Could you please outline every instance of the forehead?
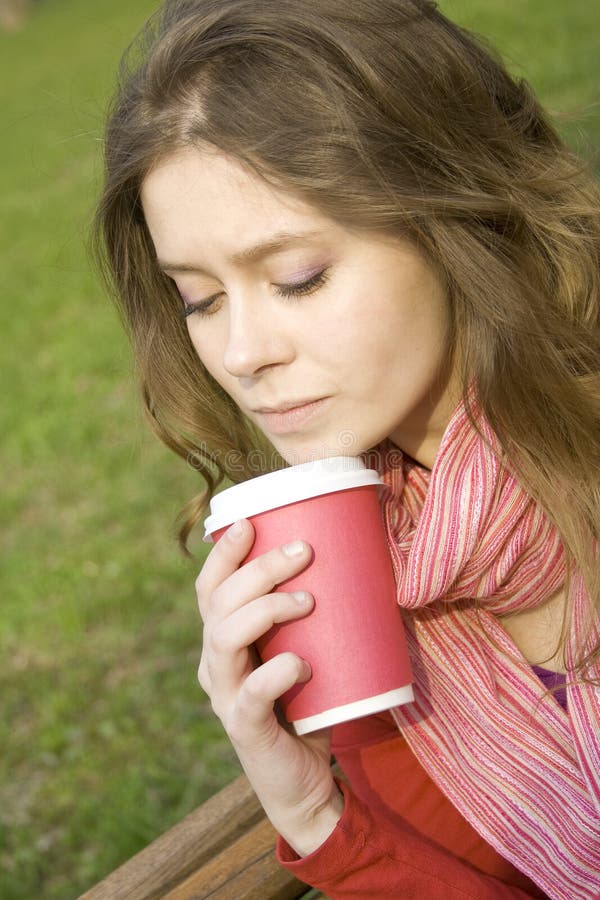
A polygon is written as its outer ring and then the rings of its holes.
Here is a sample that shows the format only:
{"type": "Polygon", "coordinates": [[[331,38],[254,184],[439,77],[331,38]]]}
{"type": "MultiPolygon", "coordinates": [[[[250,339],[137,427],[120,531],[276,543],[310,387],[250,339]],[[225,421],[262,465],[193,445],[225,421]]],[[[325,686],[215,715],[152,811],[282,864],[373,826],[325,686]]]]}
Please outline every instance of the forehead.
{"type": "Polygon", "coordinates": [[[269,231],[287,231],[308,226],[321,227],[332,223],[315,209],[291,194],[270,185],[236,159],[212,149],[186,148],[159,162],[148,174],[142,183],[141,198],[145,217],[153,237],[159,235],[166,239],[165,233],[174,229],[178,231],[196,226],[206,233],[227,229],[231,236],[237,234],[247,242],[263,236],[266,225],[269,231]]]}
{"type": "Polygon", "coordinates": [[[145,216],[160,264],[165,271],[213,270],[213,263],[244,264],[259,262],[268,255],[297,249],[322,255],[347,256],[365,244],[397,250],[399,237],[391,233],[368,231],[357,222],[353,225],[339,223],[295,195],[270,184],[238,160],[212,148],[184,148],[164,159],[149,172],[142,185],[141,198],[145,216]]]}

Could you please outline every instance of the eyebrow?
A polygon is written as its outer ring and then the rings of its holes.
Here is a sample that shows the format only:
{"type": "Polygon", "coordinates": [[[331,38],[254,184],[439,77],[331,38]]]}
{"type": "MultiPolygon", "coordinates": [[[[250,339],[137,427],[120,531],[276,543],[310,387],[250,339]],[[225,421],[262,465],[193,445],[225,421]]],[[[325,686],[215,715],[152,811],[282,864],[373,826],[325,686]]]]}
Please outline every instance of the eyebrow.
{"type": "MultiPolygon", "coordinates": [[[[292,246],[305,243],[309,243],[322,233],[316,231],[290,233],[284,232],[278,233],[273,236],[250,247],[240,250],[227,258],[230,263],[239,266],[247,265],[292,246]]],[[[157,261],[162,270],[166,272],[209,274],[202,267],[182,262],[157,261]]]]}

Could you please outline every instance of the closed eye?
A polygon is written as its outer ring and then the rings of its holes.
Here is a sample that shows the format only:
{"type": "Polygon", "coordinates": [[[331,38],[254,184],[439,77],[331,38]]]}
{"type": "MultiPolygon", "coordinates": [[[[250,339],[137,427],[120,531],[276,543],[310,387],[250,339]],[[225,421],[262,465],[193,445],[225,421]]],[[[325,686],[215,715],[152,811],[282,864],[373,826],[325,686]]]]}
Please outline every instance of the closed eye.
{"type": "Polygon", "coordinates": [[[184,301],[184,308],[181,316],[185,319],[196,312],[201,317],[207,317],[217,311],[217,301],[222,294],[218,293],[196,303],[190,304],[184,301]]]}
{"type": "Polygon", "coordinates": [[[282,284],[276,285],[277,293],[281,296],[289,298],[298,297],[308,295],[314,292],[325,284],[329,276],[328,269],[323,269],[304,281],[296,283],[282,284]]]}
{"type": "MultiPolygon", "coordinates": [[[[275,285],[278,295],[287,298],[296,298],[309,295],[315,292],[325,284],[329,276],[328,269],[324,269],[301,282],[275,285]]],[[[196,313],[201,317],[207,317],[215,313],[219,309],[218,300],[222,295],[222,291],[201,301],[191,304],[184,301],[184,308],[182,314],[184,319],[196,313]]]]}

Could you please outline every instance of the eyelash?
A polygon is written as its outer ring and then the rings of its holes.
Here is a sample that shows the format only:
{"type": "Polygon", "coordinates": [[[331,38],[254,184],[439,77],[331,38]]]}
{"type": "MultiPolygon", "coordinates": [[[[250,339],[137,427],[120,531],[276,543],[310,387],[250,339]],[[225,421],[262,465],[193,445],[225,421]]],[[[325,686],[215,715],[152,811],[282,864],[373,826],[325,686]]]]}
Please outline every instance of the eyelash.
{"type": "MultiPolygon", "coordinates": [[[[328,269],[324,269],[309,278],[306,281],[295,284],[277,285],[277,293],[288,300],[310,295],[325,284],[329,276],[328,269]]],[[[184,319],[191,315],[196,313],[201,317],[207,317],[212,314],[211,309],[220,294],[216,294],[196,304],[184,304],[184,309],[182,314],[184,319]]]]}

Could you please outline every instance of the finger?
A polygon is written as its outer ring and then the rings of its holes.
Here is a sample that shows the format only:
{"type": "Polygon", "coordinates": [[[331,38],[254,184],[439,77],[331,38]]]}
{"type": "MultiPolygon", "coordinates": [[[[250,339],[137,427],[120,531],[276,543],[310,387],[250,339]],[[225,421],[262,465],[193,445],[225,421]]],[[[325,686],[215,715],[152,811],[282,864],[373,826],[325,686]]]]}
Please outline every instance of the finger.
{"type": "Polygon", "coordinates": [[[274,711],[274,704],[279,697],[296,684],[308,681],[312,675],[309,663],[295,654],[288,652],[274,657],[249,674],[239,691],[234,710],[230,718],[227,729],[231,740],[241,749],[249,746],[255,751],[259,749],[258,745],[271,742],[277,739],[280,729],[274,711]]]}
{"type": "MultiPolygon", "coordinates": [[[[210,675],[208,655],[204,647],[197,671],[197,678],[201,687],[210,698],[213,694],[213,684],[210,675]]],[[[255,646],[249,646],[246,651],[246,656],[243,665],[246,671],[250,671],[260,665],[261,661],[255,646]]]]}
{"type": "Polygon", "coordinates": [[[240,565],[251,549],[254,539],[254,529],[251,523],[244,518],[234,523],[218,540],[208,555],[196,580],[196,588],[199,598],[207,596],[230,575],[238,569],[240,565]]]}
{"type": "Polygon", "coordinates": [[[275,592],[260,597],[248,603],[214,625],[209,635],[207,651],[210,657],[226,661],[253,644],[274,625],[302,617],[308,614],[313,607],[314,599],[310,593],[303,591],[289,592],[275,592]]]}
{"type": "MultiPolygon", "coordinates": [[[[214,567],[207,573],[201,572],[196,584],[201,615],[205,619],[210,606],[220,618],[224,618],[242,605],[260,596],[270,593],[277,585],[303,570],[312,561],[312,548],[305,542],[296,540],[282,546],[274,548],[233,571],[211,591],[209,590],[214,574],[214,567]]],[[[228,553],[228,548],[224,547],[224,554],[228,553]]],[[[220,571],[225,571],[223,566],[220,571]]]]}
{"type": "Polygon", "coordinates": [[[241,608],[225,619],[216,623],[210,631],[204,646],[205,672],[210,685],[213,702],[220,709],[229,704],[231,698],[235,697],[242,683],[255,666],[249,652],[249,647],[270,629],[273,625],[306,615],[312,609],[313,597],[305,592],[289,593],[277,592],[257,599],[241,608]]]}
{"type": "Polygon", "coordinates": [[[203,653],[198,667],[197,676],[198,681],[201,687],[208,696],[211,692],[211,681],[209,675],[207,662],[205,653],[203,653]]]}

